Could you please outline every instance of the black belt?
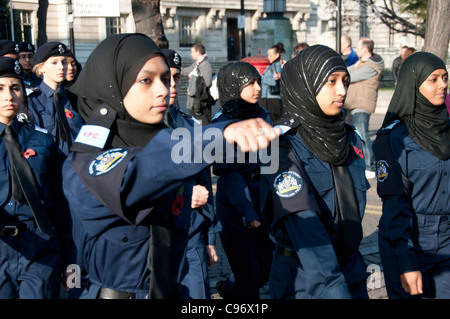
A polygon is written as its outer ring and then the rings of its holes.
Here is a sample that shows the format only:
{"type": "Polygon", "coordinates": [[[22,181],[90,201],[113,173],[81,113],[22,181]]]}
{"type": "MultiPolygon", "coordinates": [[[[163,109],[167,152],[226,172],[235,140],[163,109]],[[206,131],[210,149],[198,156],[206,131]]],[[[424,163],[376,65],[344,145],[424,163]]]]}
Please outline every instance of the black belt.
{"type": "Polygon", "coordinates": [[[277,253],[287,257],[296,258],[297,256],[297,255],[296,251],[291,249],[279,246],[277,249],[277,253]]]}
{"type": "Polygon", "coordinates": [[[112,289],[111,288],[101,287],[98,293],[98,298],[101,299],[136,299],[136,294],[131,292],[125,292],[112,289]]]}
{"type": "Polygon", "coordinates": [[[24,224],[20,223],[22,224],[12,225],[6,225],[0,226],[0,237],[13,237],[19,235],[19,233],[29,230],[26,224],[24,224]]]}

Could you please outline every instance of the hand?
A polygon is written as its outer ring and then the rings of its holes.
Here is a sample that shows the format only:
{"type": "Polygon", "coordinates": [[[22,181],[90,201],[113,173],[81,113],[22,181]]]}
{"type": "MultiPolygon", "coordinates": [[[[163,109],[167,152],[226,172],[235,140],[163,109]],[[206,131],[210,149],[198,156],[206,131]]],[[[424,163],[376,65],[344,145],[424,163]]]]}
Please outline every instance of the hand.
{"type": "Polygon", "coordinates": [[[259,220],[257,219],[253,220],[248,224],[251,228],[258,228],[261,224],[259,220]]]}
{"type": "Polygon", "coordinates": [[[216,252],[215,247],[214,245],[207,245],[206,248],[207,255],[207,259],[209,267],[212,267],[219,259],[216,252]]]}
{"type": "Polygon", "coordinates": [[[61,276],[61,282],[63,286],[64,287],[66,292],[68,292],[71,288],[70,289],[67,283],[67,281],[69,277],[72,273],[67,271],[64,271],[61,276]]]}
{"type": "Polygon", "coordinates": [[[274,74],[274,78],[275,80],[279,80],[281,76],[280,77],[280,73],[276,72],[274,74]]]}
{"type": "Polygon", "coordinates": [[[251,151],[255,152],[259,149],[266,148],[272,140],[278,137],[281,133],[280,129],[273,127],[261,118],[255,118],[232,123],[224,129],[224,137],[228,143],[236,143],[240,147],[241,151],[246,152],[251,151]]]}
{"type": "Polygon", "coordinates": [[[401,283],[403,288],[405,292],[412,295],[416,295],[421,294],[423,293],[423,289],[422,276],[420,271],[411,271],[413,272],[408,272],[400,275],[401,283]]]}
{"type": "Polygon", "coordinates": [[[193,188],[191,203],[191,208],[194,209],[202,206],[206,204],[209,196],[209,192],[204,186],[200,185],[195,185],[193,188]]]}

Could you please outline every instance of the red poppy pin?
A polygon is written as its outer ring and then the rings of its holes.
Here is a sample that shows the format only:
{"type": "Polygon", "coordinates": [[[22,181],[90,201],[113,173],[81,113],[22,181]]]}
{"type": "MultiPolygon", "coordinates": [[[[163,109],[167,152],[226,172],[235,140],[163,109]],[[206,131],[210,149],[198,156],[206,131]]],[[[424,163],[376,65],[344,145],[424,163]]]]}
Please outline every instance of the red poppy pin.
{"type": "Polygon", "coordinates": [[[71,110],[65,109],[65,114],[67,118],[72,119],[74,116],[73,112],[69,111],[71,110]]]}
{"type": "Polygon", "coordinates": [[[182,195],[184,191],[184,185],[182,185],[179,190],[176,199],[173,201],[172,206],[172,214],[175,215],[180,215],[180,212],[184,205],[184,198],[182,195]]]}
{"type": "Polygon", "coordinates": [[[354,146],[352,142],[351,145],[353,148],[356,154],[362,159],[364,158],[364,155],[362,150],[357,148],[355,145],[354,146]]]}
{"type": "Polygon", "coordinates": [[[32,149],[27,149],[23,154],[23,156],[27,159],[32,156],[36,155],[36,152],[32,149]]]}

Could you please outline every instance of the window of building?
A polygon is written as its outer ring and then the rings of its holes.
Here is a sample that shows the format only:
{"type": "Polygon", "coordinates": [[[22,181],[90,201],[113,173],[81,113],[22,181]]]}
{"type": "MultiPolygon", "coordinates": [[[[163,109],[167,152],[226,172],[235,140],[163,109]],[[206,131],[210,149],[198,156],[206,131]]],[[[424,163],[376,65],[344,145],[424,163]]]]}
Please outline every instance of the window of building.
{"type": "Polygon", "coordinates": [[[106,17],[106,29],[107,37],[118,34],[121,34],[126,32],[125,23],[126,19],[126,15],[122,15],[119,17],[106,17]]]}
{"type": "Polygon", "coordinates": [[[186,17],[180,16],[179,19],[179,29],[180,47],[191,47],[195,42],[197,34],[197,32],[195,24],[195,18],[193,17],[186,17]]]}
{"type": "Polygon", "coordinates": [[[23,10],[13,10],[14,16],[14,39],[16,43],[23,41],[30,42],[28,43],[33,43],[32,36],[32,15],[33,11],[23,10]]]}

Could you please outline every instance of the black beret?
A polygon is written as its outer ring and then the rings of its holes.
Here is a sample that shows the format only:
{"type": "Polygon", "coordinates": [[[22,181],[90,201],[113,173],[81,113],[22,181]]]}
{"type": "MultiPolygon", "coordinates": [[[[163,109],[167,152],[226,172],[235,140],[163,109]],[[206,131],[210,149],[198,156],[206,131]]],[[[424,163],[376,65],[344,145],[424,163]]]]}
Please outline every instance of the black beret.
{"type": "Polygon", "coordinates": [[[18,54],[19,50],[18,46],[15,42],[10,40],[4,39],[5,40],[0,40],[0,56],[4,56],[4,55],[13,53],[14,54],[18,54]]]}
{"type": "Polygon", "coordinates": [[[20,42],[19,44],[18,42],[19,53],[22,52],[30,52],[34,53],[35,51],[35,49],[34,45],[28,42],[20,42]]]}
{"type": "Polygon", "coordinates": [[[2,56],[1,58],[0,56],[0,77],[11,77],[23,79],[22,75],[22,70],[19,61],[13,58],[7,57],[2,56]]]}
{"type": "Polygon", "coordinates": [[[161,52],[164,54],[169,65],[169,67],[177,68],[181,70],[181,66],[182,62],[181,56],[175,51],[170,49],[161,49],[161,52]]]}
{"type": "Polygon", "coordinates": [[[60,42],[47,42],[41,46],[37,49],[35,54],[34,54],[32,62],[36,65],[47,60],[49,58],[53,56],[66,56],[67,54],[67,49],[66,45],[60,42]]]}

